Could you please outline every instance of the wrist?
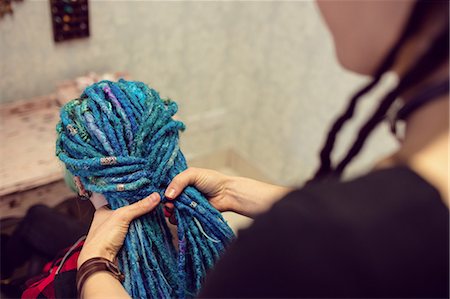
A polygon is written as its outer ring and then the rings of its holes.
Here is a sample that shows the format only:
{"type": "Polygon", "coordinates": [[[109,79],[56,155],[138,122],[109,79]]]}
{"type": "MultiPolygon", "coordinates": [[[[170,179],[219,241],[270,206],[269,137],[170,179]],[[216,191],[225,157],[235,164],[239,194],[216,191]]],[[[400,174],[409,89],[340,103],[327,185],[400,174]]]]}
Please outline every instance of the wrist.
{"type": "Polygon", "coordinates": [[[229,177],[227,181],[226,188],[226,196],[229,200],[229,210],[238,214],[253,218],[258,214],[265,204],[261,199],[259,195],[265,192],[260,188],[259,184],[264,184],[262,183],[248,178],[242,177],[229,177]]]}
{"type": "Polygon", "coordinates": [[[263,182],[243,177],[229,177],[227,181],[225,190],[226,192],[226,197],[229,198],[229,202],[230,210],[239,214],[252,218],[268,210],[276,202],[293,190],[292,188],[284,187],[263,182]]]}
{"type": "Polygon", "coordinates": [[[224,199],[226,199],[226,203],[227,211],[236,212],[234,213],[239,213],[242,208],[242,203],[240,191],[239,189],[241,177],[231,176],[227,176],[227,177],[224,182],[224,199]]]}
{"type": "Polygon", "coordinates": [[[109,275],[113,278],[120,282],[124,282],[124,276],[119,269],[117,265],[106,259],[102,258],[91,258],[83,263],[77,272],[76,280],[78,293],[82,297],[83,288],[88,281],[92,281],[92,278],[94,278],[100,274],[105,274],[109,275]]]}
{"type": "Polygon", "coordinates": [[[88,248],[83,247],[78,258],[77,263],[77,269],[79,269],[83,263],[90,259],[100,257],[100,258],[104,258],[112,262],[113,262],[115,258],[115,254],[110,253],[106,250],[91,250],[88,248]]]}
{"type": "MultiPolygon", "coordinates": [[[[104,283],[104,281],[107,281],[118,280],[115,278],[110,274],[106,271],[99,271],[95,273],[94,273],[85,279],[82,289],[80,290],[77,289],[78,293],[80,299],[85,298],[84,293],[85,290],[94,288],[102,283],[104,283]]],[[[99,294],[104,289],[100,288],[98,290],[99,294]]]]}

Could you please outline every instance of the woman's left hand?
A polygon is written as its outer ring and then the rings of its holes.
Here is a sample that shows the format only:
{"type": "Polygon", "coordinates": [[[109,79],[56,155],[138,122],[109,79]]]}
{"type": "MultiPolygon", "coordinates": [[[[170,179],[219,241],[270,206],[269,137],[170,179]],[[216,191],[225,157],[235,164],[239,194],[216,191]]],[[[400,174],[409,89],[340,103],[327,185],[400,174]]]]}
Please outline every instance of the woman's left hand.
{"type": "Polygon", "coordinates": [[[128,206],[122,207],[113,211],[105,207],[101,207],[96,210],[90,229],[78,259],[78,268],[87,260],[94,257],[103,257],[113,262],[119,250],[122,246],[130,224],[132,220],[152,211],[160,203],[160,195],[156,192],[143,199],[128,206]]]}

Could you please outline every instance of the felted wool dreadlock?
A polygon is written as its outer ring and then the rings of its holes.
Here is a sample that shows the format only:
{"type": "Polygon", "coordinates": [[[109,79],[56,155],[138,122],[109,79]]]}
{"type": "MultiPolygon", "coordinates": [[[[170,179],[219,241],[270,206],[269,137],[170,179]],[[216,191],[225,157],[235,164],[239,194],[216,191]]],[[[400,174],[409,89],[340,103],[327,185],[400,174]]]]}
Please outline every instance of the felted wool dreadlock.
{"type": "MultiPolygon", "coordinates": [[[[113,210],[131,204],[155,192],[159,192],[165,202],[164,191],[174,176],[187,168],[187,164],[178,144],[178,131],[184,129],[184,124],[171,118],[178,110],[175,102],[161,99],[158,93],[141,82],[120,80],[119,82],[102,81],[87,87],[79,99],[72,100],[61,108],[60,115],[61,119],[57,126],[56,154],[65,164],[70,173],[79,178],[87,190],[103,194],[113,210]]],[[[153,212],[132,222],[119,257],[119,265],[125,276],[124,287],[133,298],[143,298],[194,297],[199,290],[207,270],[212,267],[234,235],[219,212],[211,206],[205,197],[193,187],[187,187],[184,191],[174,202],[177,221],[178,250],[173,246],[171,234],[165,220],[161,206],[157,207],[153,212]]]]}

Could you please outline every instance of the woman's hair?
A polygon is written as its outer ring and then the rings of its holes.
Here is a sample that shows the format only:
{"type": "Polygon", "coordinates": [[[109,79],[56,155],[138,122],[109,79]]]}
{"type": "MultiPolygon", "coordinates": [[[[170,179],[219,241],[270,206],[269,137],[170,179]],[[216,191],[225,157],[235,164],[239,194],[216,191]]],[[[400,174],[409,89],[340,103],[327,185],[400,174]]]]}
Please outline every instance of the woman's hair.
{"type": "Polygon", "coordinates": [[[396,99],[403,93],[424,79],[435,71],[439,67],[448,60],[449,54],[449,21],[448,10],[449,8],[447,0],[439,1],[418,0],[415,4],[410,17],[402,33],[399,38],[376,71],[372,81],[355,94],[351,99],[345,112],[335,121],[330,130],[324,145],[320,153],[320,166],[314,176],[314,180],[323,178],[329,176],[340,176],[345,168],[360,151],[369,135],[373,130],[385,117],[388,110],[396,99]],[[400,79],[396,87],[394,88],[384,96],[375,112],[361,128],[358,133],[357,137],[350,149],[344,157],[336,166],[332,166],[331,156],[337,136],[339,132],[347,121],[352,118],[357,104],[362,98],[366,94],[376,86],[384,74],[389,71],[396,61],[396,59],[406,42],[420,30],[427,21],[434,21],[430,18],[430,14],[437,9],[444,10],[446,15],[446,20],[441,31],[434,39],[429,47],[410,67],[400,79]]]}
{"type": "MultiPolygon", "coordinates": [[[[68,171],[83,183],[86,190],[102,193],[113,210],[131,204],[155,192],[159,192],[164,203],[164,191],[174,176],[187,168],[186,161],[178,146],[178,131],[184,128],[184,124],[171,118],[177,111],[176,103],[169,100],[162,100],[157,92],[142,83],[122,80],[118,82],[102,81],[86,88],[80,98],[71,101],[61,108],[60,114],[61,120],[57,126],[56,154],[65,164],[68,171]]],[[[214,264],[227,245],[235,236],[219,212],[211,206],[205,197],[195,187],[187,187],[174,203],[177,222],[178,250],[173,246],[172,237],[160,205],[154,211],[135,220],[131,224],[122,249],[119,254],[120,267],[125,275],[124,287],[133,298],[153,298],[194,297],[199,290],[206,273],[214,264]]]]}

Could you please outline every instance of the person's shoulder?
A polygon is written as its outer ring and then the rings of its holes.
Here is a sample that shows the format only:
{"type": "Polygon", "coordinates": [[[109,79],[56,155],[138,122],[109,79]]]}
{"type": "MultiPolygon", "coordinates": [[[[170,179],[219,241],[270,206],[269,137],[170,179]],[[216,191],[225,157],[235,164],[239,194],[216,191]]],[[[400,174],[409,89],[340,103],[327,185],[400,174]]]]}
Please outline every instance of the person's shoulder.
{"type": "MultiPolygon", "coordinates": [[[[333,294],[382,296],[400,296],[407,297],[437,294],[444,294],[448,284],[449,212],[436,189],[407,167],[397,167],[373,172],[346,182],[331,181],[309,185],[291,193],[275,205],[272,210],[255,221],[255,230],[265,231],[265,238],[271,238],[272,242],[283,240],[285,246],[289,247],[290,251],[284,251],[284,261],[308,269],[309,274],[317,275],[317,280],[310,280],[311,285],[317,284],[312,288],[305,287],[304,291],[311,296],[323,282],[331,291],[318,292],[326,297],[333,294]],[[268,232],[270,227],[276,227],[275,231],[268,232]]],[[[298,270],[296,276],[306,275],[304,271],[298,270]]]]}
{"type": "Polygon", "coordinates": [[[435,218],[442,220],[448,217],[448,210],[443,203],[438,191],[423,179],[407,167],[401,166],[393,168],[378,170],[345,182],[330,180],[324,182],[312,183],[289,194],[273,208],[277,210],[290,211],[289,214],[302,213],[309,211],[308,215],[322,221],[326,219],[338,223],[342,226],[346,224],[353,229],[379,229],[382,223],[390,224],[412,221],[419,219],[441,217],[435,218]]]}
{"type": "Polygon", "coordinates": [[[328,182],[313,184],[292,192],[273,206],[268,212],[256,218],[252,226],[239,232],[239,238],[229,249],[206,284],[205,297],[214,297],[214,293],[224,297],[414,297],[446,294],[448,278],[448,211],[439,204],[439,195],[419,177],[404,168],[371,173],[348,182],[328,182]],[[437,203],[428,204],[430,200],[437,203]]]}

